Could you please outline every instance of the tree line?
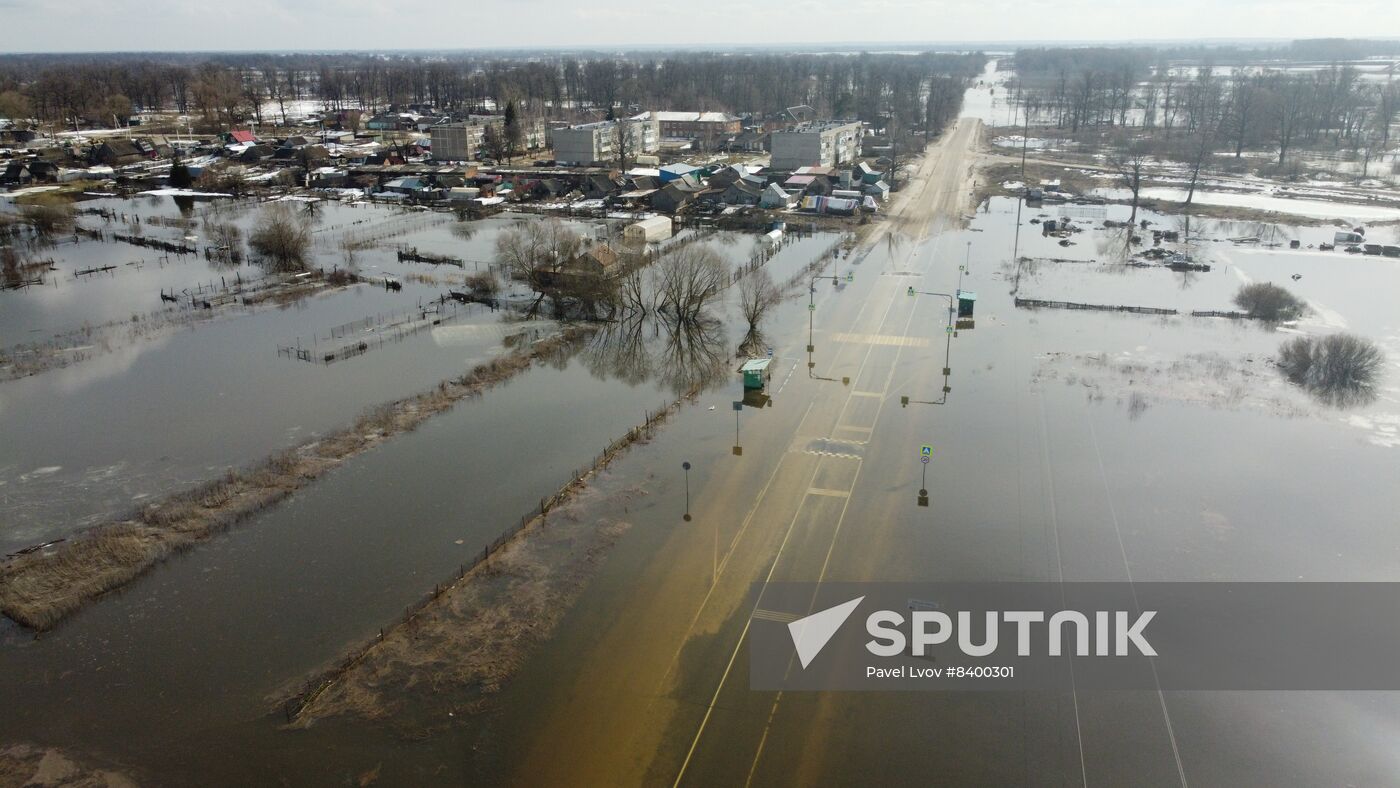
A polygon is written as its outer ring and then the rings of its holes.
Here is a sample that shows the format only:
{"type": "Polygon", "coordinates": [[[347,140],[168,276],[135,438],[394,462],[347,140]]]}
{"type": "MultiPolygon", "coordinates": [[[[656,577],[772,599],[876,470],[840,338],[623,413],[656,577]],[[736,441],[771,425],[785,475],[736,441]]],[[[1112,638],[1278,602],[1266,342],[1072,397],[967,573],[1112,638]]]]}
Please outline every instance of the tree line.
{"type": "Polygon", "coordinates": [[[188,54],[86,56],[32,55],[0,57],[0,116],[39,118],[54,124],[123,122],[136,112],[174,111],[219,124],[244,121],[285,123],[296,101],[312,101],[328,111],[356,109],[369,114],[417,103],[451,111],[495,111],[516,102],[522,112],[538,117],[602,117],[635,109],[675,109],[777,115],[790,106],[811,105],[819,116],[873,121],[891,114],[919,126],[929,114],[948,115],[948,97],[981,71],[986,61],[982,54],[730,54],[692,52],[684,53],[520,58],[463,53],[435,55],[329,54],[219,54],[196,60],[188,54]]]}
{"type": "Polygon", "coordinates": [[[1224,150],[1240,158],[1246,149],[1272,148],[1279,167],[1300,147],[1327,147],[1357,152],[1365,168],[1390,146],[1393,125],[1400,119],[1400,81],[1370,78],[1354,63],[1341,61],[1305,68],[1292,68],[1273,60],[1217,67],[1210,60],[1189,64],[1169,60],[1153,49],[1026,49],[1016,55],[1017,78],[1011,88],[1013,98],[1032,121],[1076,133],[1085,130],[1151,131],[1157,149],[1184,151],[1197,165],[1204,156],[1224,150]]]}

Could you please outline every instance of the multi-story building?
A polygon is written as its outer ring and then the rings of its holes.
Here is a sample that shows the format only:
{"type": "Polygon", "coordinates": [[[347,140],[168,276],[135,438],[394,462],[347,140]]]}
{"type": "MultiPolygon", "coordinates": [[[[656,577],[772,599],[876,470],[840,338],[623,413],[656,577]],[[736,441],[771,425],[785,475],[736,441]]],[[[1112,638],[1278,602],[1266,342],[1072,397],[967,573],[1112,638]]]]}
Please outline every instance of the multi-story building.
{"type": "Polygon", "coordinates": [[[806,166],[827,167],[838,167],[853,163],[859,155],[862,127],[859,121],[812,121],[798,124],[786,130],[772,132],[770,136],[771,159],[770,166],[773,170],[790,171],[806,166]]]}
{"type": "MultiPolygon", "coordinates": [[[[431,126],[432,148],[432,157],[439,160],[462,161],[475,160],[480,156],[485,139],[485,132],[488,127],[494,128],[496,134],[504,135],[505,120],[503,115],[470,115],[462,122],[431,126]]],[[[544,122],[538,119],[525,119],[521,121],[522,127],[521,148],[526,151],[542,149],[546,146],[544,122]]]]}
{"type": "Polygon", "coordinates": [[[656,152],[659,142],[656,121],[632,119],[624,122],[604,121],[555,129],[551,133],[555,161],[562,164],[583,165],[613,163],[618,153],[619,130],[625,128],[627,157],[656,152]]]}
{"type": "Polygon", "coordinates": [[[693,139],[713,141],[717,144],[740,133],[742,129],[742,119],[736,116],[721,112],[652,111],[635,116],[633,120],[651,120],[658,124],[660,136],[664,139],[693,139]]]}

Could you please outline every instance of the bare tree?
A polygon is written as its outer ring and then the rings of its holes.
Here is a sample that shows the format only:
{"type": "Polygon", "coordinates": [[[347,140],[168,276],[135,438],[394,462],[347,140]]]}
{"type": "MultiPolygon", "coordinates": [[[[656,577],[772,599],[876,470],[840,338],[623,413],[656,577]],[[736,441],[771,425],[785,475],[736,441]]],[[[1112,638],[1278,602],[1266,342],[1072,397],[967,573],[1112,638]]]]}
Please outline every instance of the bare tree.
{"type": "Polygon", "coordinates": [[[1146,143],[1139,140],[1120,140],[1113,153],[1109,154],[1107,163],[1123,184],[1131,193],[1132,212],[1128,224],[1135,224],[1145,168],[1151,157],[1146,143]]]}
{"type": "Polygon", "coordinates": [[[1240,72],[1233,81],[1230,92],[1228,117],[1232,134],[1235,144],[1235,159],[1241,158],[1245,142],[1251,135],[1254,129],[1261,90],[1259,77],[1240,72]]]}
{"type": "Polygon", "coordinates": [[[626,173],[628,169],[629,158],[632,153],[632,141],[633,123],[627,119],[623,119],[616,122],[614,127],[617,165],[620,172],[626,173]]]}
{"type": "Polygon", "coordinates": [[[1200,90],[1193,108],[1191,120],[1194,129],[1186,143],[1186,152],[1189,157],[1190,175],[1185,206],[1188,211],[1192,203],[1202,169],[1214,150],[1214,145],[1221,121],[1220,112],[1220,93],[1218,85],[1210,80],[1200,84],[1200,90]]]}
{"type": "Polygon", "coordinates": [[[1274,84],[1271,96],[1271,107],[1278,150],[1278,165],[1282,166],[1305,120],[1310,98],[1315,88],[1310,82],[1297,78],[1282,77],[1274,84]]]}
{"type": "Polygon", "coordinates": [[[748,324],[749,333],[756,331],[768,311],[782,301],[782,295],[766,269],[760,268],[747,275],[741,280],[739,290],[739,303],[741,312],[748,324]]]}
{"type": "Polygon", "coordinates": [[[496,243],[496,256],[512,278],[524,282],[538,294],[528,313],[534,317],[546,297],[554,298],[556,313],[560,307],[560,293],[557,287],[557,275],[563,266],[578,256],[584,241],[578,233],[557,219],[524,222],[498,236],[496,243]]]}
{"type": "Polygon", "coordinates": [[[728,285],[729,274],[727,265],[717,253],[705,246],[692,244],[665,256],[658,265],[660,310],[669,313],[679,322],[693,322],[699,320],[706,305],[728,285]]]}

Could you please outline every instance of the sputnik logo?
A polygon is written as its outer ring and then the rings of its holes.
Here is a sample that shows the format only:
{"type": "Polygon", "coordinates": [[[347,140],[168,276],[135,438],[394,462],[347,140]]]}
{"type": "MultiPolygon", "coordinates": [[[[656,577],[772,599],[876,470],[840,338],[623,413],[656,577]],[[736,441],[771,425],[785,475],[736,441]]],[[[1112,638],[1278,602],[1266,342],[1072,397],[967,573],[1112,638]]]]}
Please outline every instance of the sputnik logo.
{"type": "Polygon", "coordinates": [[[811,663],[863,600],[864,595],[841,604],[796,620],[787,625],[803,669],[811,663]]]}

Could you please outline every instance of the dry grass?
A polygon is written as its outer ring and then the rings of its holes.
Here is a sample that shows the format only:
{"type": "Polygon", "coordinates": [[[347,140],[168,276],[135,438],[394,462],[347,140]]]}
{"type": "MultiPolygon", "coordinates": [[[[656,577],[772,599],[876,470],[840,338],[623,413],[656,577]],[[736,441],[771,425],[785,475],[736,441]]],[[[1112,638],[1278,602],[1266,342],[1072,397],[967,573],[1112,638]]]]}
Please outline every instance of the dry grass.
{"type": "Polygon", "coordinates": [[[126,584],[172,553],[189,547],[275,504],[329,470],[394,435],[416,428],[422,421],[529,368],[536,359],[547,358],[578,339],[587,328],[571,328],[559,335],[479,365],[468,374],[422,393],[366,412],[350,427],[290,451],[279,453],[248,469],[233,472],[192,489],[175,493],[143,507],[130,519],[104,524],[55,547],[14,557],[0,567],[0,612],[21,624],[45,631],[102,594],[126,584]]]}

